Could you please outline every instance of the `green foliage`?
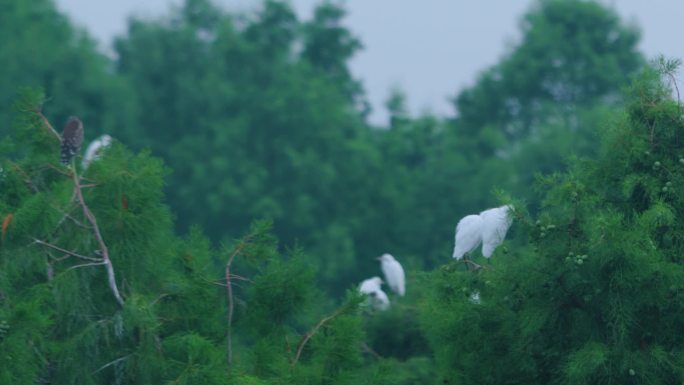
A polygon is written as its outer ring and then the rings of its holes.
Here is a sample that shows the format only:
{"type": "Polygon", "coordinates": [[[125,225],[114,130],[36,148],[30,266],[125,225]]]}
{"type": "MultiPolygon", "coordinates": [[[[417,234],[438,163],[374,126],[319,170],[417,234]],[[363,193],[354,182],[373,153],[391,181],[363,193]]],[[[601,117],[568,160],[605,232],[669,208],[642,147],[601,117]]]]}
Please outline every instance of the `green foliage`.
{"type": "MultiPolygon", "coordinates": [[[[19,131],[34,131],[36,135],[20,135],[7,148],[0,198],[3,220],[3,239],[0,250],[0,378],[9,382],[92,383],[143,383],[224,384],[262,381],[288,383],[355,384],[367,367],[359,348],[364,335],[357,309],[363,298],[352,294],[332,315],[322,316],[320,293],[314,286],[314,269],[299,249],[281,256],[269,221],[256,221],[247,235],[217,254],[199,228],[192,229],[184,239],[174,235],[171,214],[163,202],[163,177],[167,174],[162,162],[145,152],[134,154],[116,142],[80,176],[78,170],[58,164],[57,157],[40,155],[36,148],[45,147],[50,153],[59,153],[56,139],[49,147],[43,134],[49,130],[37,119],[24,119],[19,131]],[[225,280],[222,258],[239,259],[236,276],[231,270],[232,281],[225,280]],[[104,254],[110,258],[116,289],[108,279],[104,254]],[[236,315],[227,312],[226,303],[238,302],[236,315]],[[236,351],[234,363],[227,362],[227,350],[236,351]],[[228,328],[239,338],[226,342],[228,328]],[[236,288],[226,301],[226,284],[236,288]],[[114,290],[119,290],[124,303],[117,303],[114,290]],[[85,205],[77,198],[81,190],[85,205]]],[[[35,117],[38,110],[34,107],[23,110],[35,117]]],[[[40,103],[40,95],[34,95],[33,103],[40,103]]]]}
{"type": "Polygon", "coordinates": [[[111,73],[111,64],[105,56],[97,52],[95,42],[88,35],[72,26],[68,19],[56,10],[53,0],[38,0],[29,2],[13,0],[1,0],[0,5],[0,39],[3,43],[0,52],[0,62],[4,64],[0,76],[0,138],[10,134],[11,112],[10,107],[20,87],[42,87],[49,97],[45,104],[45,111],[55,118],[59,131],[69,115],[76,114],[92,129],[86,135],[92,137],[101,132],[116,132],[116,128],[130,126],[134,107],[129,88],[111,73]]]}
{"type": "Polygon", "coordinates": [[[649,70],[632,87],[625,115],[605,130],[601,153],[596,160],[576,160],[567,174],[553,177],[538,221],[522,221],[523,234],[533,247],[499,259],[494,268],[472,274],[450,268],[434,273],[433,297],[424,304],[423,322],[435,351],[441,378],[460,383],[591,384],[616,383],[649,383],[672,384],[681,382],[681,342],[677,336],[684,312],[679,296],[679,287],[684,275],[679,254],[683,202],[676,192],[680,182],[680,143],[678,138],[684,130],[679,102],[671,100],[672,91],[657,72],[649,70]],[[472,303],[467,296],[474,290],[481,292],[482,304],[472,303]],[[445,339],[454,343],[442,344],[445,339]]]}

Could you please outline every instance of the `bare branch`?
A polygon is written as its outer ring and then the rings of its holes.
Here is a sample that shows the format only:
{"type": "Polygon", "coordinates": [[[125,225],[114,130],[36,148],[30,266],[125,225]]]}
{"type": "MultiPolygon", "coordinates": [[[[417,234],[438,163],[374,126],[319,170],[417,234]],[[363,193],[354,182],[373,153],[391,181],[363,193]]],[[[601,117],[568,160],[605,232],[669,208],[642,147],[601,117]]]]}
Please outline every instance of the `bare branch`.
{"type": "Polygon", "coordinates": [[[126,359],[131,356],[129,355],[131,354],[124,356],[119,358],[104,365],[95,371],[91,373],[91,375],[95,374],[103,370],[108,367],[126,359]]]}
{"type": "Polygon", "coordinates": [[[43,241],[38,239],[34,239],[34,243],[45,246],[64,253],[81,259],[88,260],[96,262],[100,262],[104,259],[98,258],[88,257],[62,248],[43,241]]]}
{"type": "Polygon", "coordinates": [[[227,362],[229,366],[232,365],[232,322],[234,310],[234,303],[231,280],[232,275],[231,274],[230,269],[234,259],[242,250],[246,245],[246,239],[241,242],[235,247],[225,267],[225,277],[228,302],[227,329],[227,362]]]}
{"type": "Polygon", "coordinates": [[[171,294],[165,293],[159,296],[149,304],[152,306],[155,305],[157,302],[170,295],[171,294]]]}
{"type": "MultiPolygon", "coordinates": [[[[88,226],[83,223],[72,216],[71,216],[69,212],[65,212],[54,206],[52,206],[56,211],[64,215],[63,216],[59,222],[58,220],[57,227],[58,227],[67,219],[71,220],[73,223],[80,227],[87,229],[91,229],[92,228],[88,226]]],[[[72,199],[73,201],[73,196],[72,199]]]]}
{"type": "Polygon", "coordinates": [[[102,262],[93,263],[89,263],[72,266],[66,270],[65,271],[73,270],[74,269],[83,267],[94,266],[99,266],[104,265],[107,263],[104,261],[100,261],[102,262]]]}
{"type": "Polygon", "coordinates": [[[32,111],[37,115],[38,115],[42,122],[44,127],[50,130],[53,135],[57,138],[57,140],[61,142],[61,136],[54,128],[40,110],[41,109],[37,108],[32,111]]]}
{"type": "Polygon", "coordinates": [[[302,353],[305,346],[310,339],[312,337],[318,332],[320,328],[337,317],[344,312],[349,309],[343,305],[330,315],[325,317],[318,322],[311,330],[304,335],[297,348],[297,352],[291,365],[294,366],[298,361],[302,353]]]}
{"type": "Polygon", "coordinates": [[[107,246],[103,238],[95,217],[87,205],[81,191],[80,180],[76,172],[75,161],[72,157],[71,167],[73,174],[74,187],[78,201],[82,208],[84,214],[86,218],[91,225],[96,238],[100,246],[100,250],[102,254],[102,258],[107,272],[108,280],[111,291],[118,303],[123,307],[124,301],[119,292],[116,281],[113,266],[109,257],[109,254],[107,246]]]}
{"type": "Polygon", "coordinates": [[[471,265],[473,265],[474,269],[474,271],[481,269],[488,270],[486,269],[490,269],[488,267],[481,265],[469,259],[464,259],[466,258],[462,259],[459,261],[466,264],[466,266],[471,265]]]}
{"type": "Polygon", "coordinates": [[[382,359],[383,357],[375,351],[368,345],[364,342],[362,342],[361,346],[364,351],[369,353],[375,357],[377,359],[382,359]]]}

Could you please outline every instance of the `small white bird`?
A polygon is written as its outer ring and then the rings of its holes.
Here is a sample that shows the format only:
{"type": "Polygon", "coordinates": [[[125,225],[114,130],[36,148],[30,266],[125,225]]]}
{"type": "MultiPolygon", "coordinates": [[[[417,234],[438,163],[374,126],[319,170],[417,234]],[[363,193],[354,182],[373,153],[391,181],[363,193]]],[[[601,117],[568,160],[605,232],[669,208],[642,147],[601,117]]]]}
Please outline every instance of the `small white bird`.
{"type": "Polygon", "coordinates": [[[390,302],[388,297],[384,291],[380,287],[383,282],[381,278],[376,276],[365,280],[361,283],[359,287],[359,291],[364,294],[368,295],[370,304],[374,309],[379,310],[386,310],[390,307],[390,302]]]}
{"type": "Polygon", "coordinates": [[[482,253],[485,258],[490,258],[495,249],[502,243],[506,236],[508,230],[512,223],[512,218],[511,214],[514,206],[510,205],[503,206],[486,210],[480,213],[480,217],[482,218],[482,253]]]}
{"type": "Polygon", "coordinates": [[[466,254],[478,247],[482,239],[482,229],[483,223],[482,218],[478,215],[468,215],[460,220],[456,226],[455,235],[455,244],[452,257],[459,260],[466,254]]]}
{"type": "Polygon", "coordinates": [[[469,301],[474,304],[481,304],[481,300],[479,291],[473,291],[469,297],[469,301]]]}
{"type": "Polygon", "coordinates": [[[92,141],[88,146],[84,157],[82,163],[82,167],[84,170],[88,167],[91,162],[100,158],[101,154],[105,148],[111,145],[112,140],[111,136],[105,134],[92,141]]]}
{"type": "Polygon", "coordinates": [[[405,293],[405,275],[403,267],[401,265],[392,255],[386,253],[377,258],[381,263],[381,267],[386,281],[391,290],[395,293],[403,297],[405,293]]]}

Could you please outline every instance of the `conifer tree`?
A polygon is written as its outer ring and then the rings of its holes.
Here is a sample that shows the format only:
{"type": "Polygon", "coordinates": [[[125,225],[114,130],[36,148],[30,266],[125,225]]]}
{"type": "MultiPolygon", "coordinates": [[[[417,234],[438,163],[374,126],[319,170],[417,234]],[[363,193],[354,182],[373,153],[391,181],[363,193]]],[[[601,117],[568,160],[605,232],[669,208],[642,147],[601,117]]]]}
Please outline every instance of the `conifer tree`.
{"type": "Polygon", "coordinates": [[[497,250],[493,265],[476,272],[463,272],[459,265],[447,265],[432,274],[435,282],[431,299],[423,306],[423,325],[432,342],[441,380],[451,384],[679,384],[684,378],[684,366],[681,336],[684,308],[681,298],[684,277],[680,250],[684,233],[684,195],[679,193],[684,186],[684,149],[681,138],[684,131],[681,101],[672,99],[672,74],[677,63],[660,60],[659,71],[649,70],[632,86],[624,113],[617,115],[601,129],[602,150],[597,160],[580,159],[573,162],[568,172],[545,177],[546,194],[543,209],[536,219],[528,219],[519,213],[517,219],[518,233],[529,245],[509,254],[497,250]],[[481,295],[481,303],[474,303],[470,297],[477,290],[481,295]]]}
{"type": "Polygon", "coordinates": [[[167,174],[162,162],[145,152],[133,154],[117,141],[83,172],[74,159],[68,167],[60,164],[60,136],[40,108],[43,95],[28,92],[16,106],[19,112],[12,139],[1,144],[0,201],[1,234],[0,257],[0,383],[23,383],[148,384],[152,383],[205,384],[283,383],[288,384],[367,384],[364,374],[374,362],[365,360],[361,348],[364,337],[357,308],[363,298],[350,293],[337,309],[321,297],[315,287],[314,271],[299,249],[281,256],[269,223],[257,222],[245,237],[228,245],[217,253],[197,228],[184,237],[174,235],[171,211],[163,204],[163,177],[167,174]]]}

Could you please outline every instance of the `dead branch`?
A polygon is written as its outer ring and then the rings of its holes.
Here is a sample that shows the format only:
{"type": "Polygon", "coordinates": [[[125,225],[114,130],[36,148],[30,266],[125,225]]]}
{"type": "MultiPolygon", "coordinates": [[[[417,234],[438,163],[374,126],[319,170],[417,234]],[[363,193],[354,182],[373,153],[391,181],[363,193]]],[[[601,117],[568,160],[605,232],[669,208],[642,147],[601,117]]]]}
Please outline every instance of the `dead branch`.
{"type": "Polygon", "coordinates": [[[232,365],[232,322],[234,310],[234,303],[232,290],[231,277],[234,275],[231,275],[230,269],[234,259],[242,250],[246,245],[248,240],[246,239],[239,243],[234,249],[226,264],[225,271],[225,278],[228,301],[227,330],[227,361],[229,366],[232,365]]]}
{"type": "Polygon", "coordinates": [[[345,312],[348,308],[343,305],[343,306],[337,309],[336,311],[320,320],[311,330],[304,335],[302,339],[298,345],[296,354],[292,362],[291,366],[296,365],[302,353],[305,346],[310,339],[312,337],[318,332],[320,328],[337,317],[341,314],[345,312]]]}
{"type": "Polygon", "coordinates": [[[105,243],[94,215],[89,208],[86,203],[81,190],[80,180],[76,172],[75,161],[73,158],[71,165],[75,192],[79,203],[82,208],[84,215],[90,224],[95,235],[97,241],[100,246],[100,250],[102,255],[103,263],[107,272],[108,280],[111,291],[118,303],[122,306],[124,305],[124,301],[121,296],[118,289],[115,277],[115,274],[106,243],[105,243]]]}
{"type": "Polygon", "coordinates": [[[368,345],[364,342],[361,343],[362,350],[369,353],[375,357],[377,359],[383,359],[383,358],[380,354],[375,351],[368,345]]]}
{"type": "Polygon", "coordinates": [[[102,366],[98,369],[91,373],[91,375],[95,374],[99,372],[112,365],[114,365],[121,361],[125,360],[131,356],[131,354],[124,356],[110,362],[102,366]]]}
{"type": "MultiPolygon", "coordinates": [[[[84,224],[83,223],[72,216],[71,216],[69,212],[62,211],[62,210],[54,206],[52,206],[53,209],[62,214],[63,214],[63,217],[59,220],[57,224],[57,228],[67,219],[71,220],[73,223],[80,227],[87,229],[91,229],[90,227],[84,224]]],[[[73,196],[72,199],[70,202],[73,201],[73,196]]]]}
{"type": "Polygon", "coordinates": [[[92,263],[88,263],[72,266],[66,270],[65,271],[73,270],[74,269],[84,267],[94,266],[98,266],[105,265],[106,263],[105,261],[101,261],[101,262],[92,263]]]}
{"type": "Polygon", "coordinates": [[[32,111],[37,115],[38,115],[42,122],[44,127],[48,129],[57,139],[57,140],[61,142],[61,136],[54,128],[40,110],[39,108],[36,108],[32,111]]]}
{"type": "Polygon", "coordinates": [[[464,259],[466,258],[462,259],[459,261],[466,264],[466,267],[468,264],[473,265],[474,269],[474,271],[481,269],[485,269],[485,270],[489,269],[488,267],[481,265],[475,262],[470,260],[471,259],[464,259]]]}
{"type": "Polygon", "coordinates": [[[45,246],[72,256],[82,259],[96,262],[100,262],[104,259],[84,256],[51,244],[38,239],[34,239],[34,243],[45,246]]]}

